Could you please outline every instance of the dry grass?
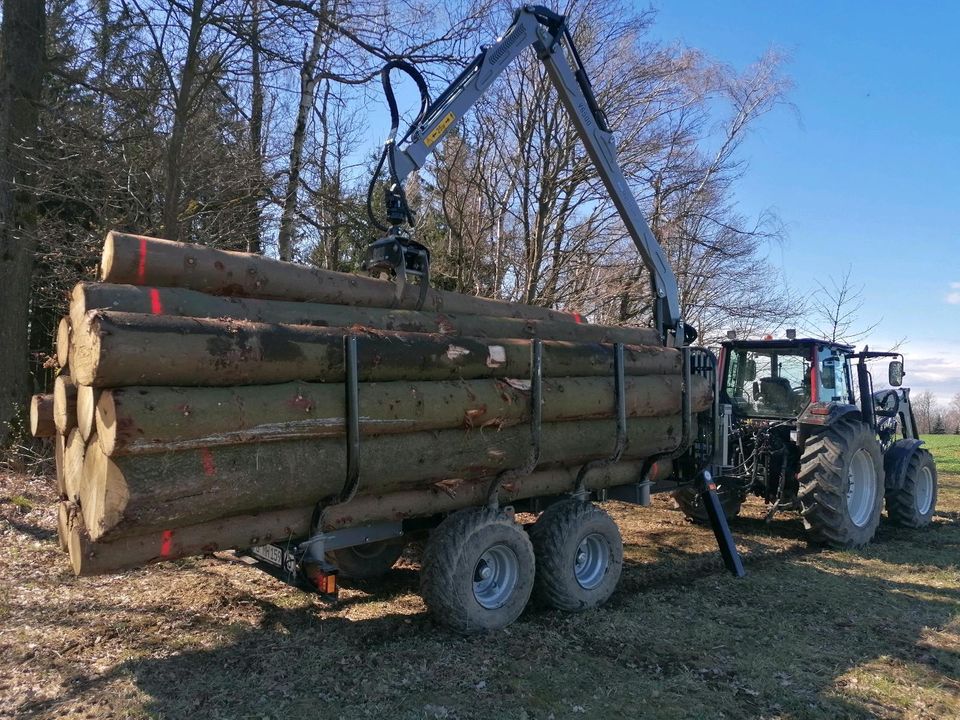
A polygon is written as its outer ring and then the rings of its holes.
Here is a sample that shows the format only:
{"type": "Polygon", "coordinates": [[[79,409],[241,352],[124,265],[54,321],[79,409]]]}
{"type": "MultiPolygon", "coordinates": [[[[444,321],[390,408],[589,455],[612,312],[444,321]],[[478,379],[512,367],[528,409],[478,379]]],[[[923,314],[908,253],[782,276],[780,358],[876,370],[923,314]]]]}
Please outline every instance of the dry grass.
{"type": "Polygon", "coordinates": [[[938,518],[932,528],[915,533],[883,525],[877,542],[862,552],[819,552],[806,546],[798,521],[788,516],[765,525],[762,505],[751,503],[734,526],[749,574],[739,582],[723,573],[709,531],[689,524],[661,497],[650,510],[610,504],[627,542],[627,565],[620,588],[606,608],[577,617],[533,608],[504,633],[473,639],[456,638],[433,625],[417,593],[417,547],[387,579],[346,589],[334,608],[227,557],[195,559],[105,578],[74,579],[56,543],[52,493],[45,478],[0,477],[0,717],[220,718],[361,717],[432,718],[708,718],[959,717],[960,709],[960,438],[937,438],[942,488],[938,518]]]}

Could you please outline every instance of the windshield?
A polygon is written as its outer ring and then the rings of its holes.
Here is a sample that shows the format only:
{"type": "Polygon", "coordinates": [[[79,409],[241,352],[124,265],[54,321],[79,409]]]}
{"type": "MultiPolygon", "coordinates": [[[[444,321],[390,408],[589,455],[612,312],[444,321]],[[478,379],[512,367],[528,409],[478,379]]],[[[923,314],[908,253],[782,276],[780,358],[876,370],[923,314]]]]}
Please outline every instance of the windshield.
{"type": "Polygon", "coordinates": [[[724,390],[735,411],[741,415],[777,417],[790,417],[798,415],[810,401],[810,373],[812,348],[799,348],[781,349],[731,349],[728,357],[724,390]]]}

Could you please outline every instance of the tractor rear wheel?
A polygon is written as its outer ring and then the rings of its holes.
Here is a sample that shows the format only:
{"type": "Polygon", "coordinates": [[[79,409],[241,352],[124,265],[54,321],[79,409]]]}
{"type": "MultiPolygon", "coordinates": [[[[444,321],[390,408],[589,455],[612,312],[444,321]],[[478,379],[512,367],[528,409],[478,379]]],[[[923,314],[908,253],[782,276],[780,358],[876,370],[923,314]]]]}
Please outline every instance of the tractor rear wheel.
{"type": "Polygon", "coordinates": [[[856,420],[841,419],[808,439],[804,448],[799,476],[799,497],[804,525],[811,540],[839,549],[861,547],[872,540],[879,524],[884,495],[884,473],[880,447],[875,435],[868,426],[856,420]]]}
{"type": "Polygon", "coordinates": [[[421,594],[437,621],[454,631],[464,634],[472,634],[504,628],[520,616],[530,598],[534,581],[534,553],[529,537],[508,512],[483,508],[473,508],[459,511],[447,517],[432,533],[424,551],[421,574],[421,594]]]}
{"type": "Polygon", "coordinates": [[[886,503],[888,515],[891,521],[902,526],[912,528],[921,528],[929,524],[934,516],[937,498],[938,482],[936,467],[932,455],[925,449],[917,448],[910,459],[906,470],[902,487],[888,492],[886,496],[886,503]]]}
{"type": "MultiPolygon", "coordinates": [[[[678,507],[692,522],[699,524],[709,524],[709,517],[705,507],[695,487],[687,486],[674,491],[672,496],[678,507]]],[[[722,483],[717,483],[717,493],[725,516],[728,521],[738,516],[741,510],[742,499],[738,492],[725,491],[722,483]]]]}

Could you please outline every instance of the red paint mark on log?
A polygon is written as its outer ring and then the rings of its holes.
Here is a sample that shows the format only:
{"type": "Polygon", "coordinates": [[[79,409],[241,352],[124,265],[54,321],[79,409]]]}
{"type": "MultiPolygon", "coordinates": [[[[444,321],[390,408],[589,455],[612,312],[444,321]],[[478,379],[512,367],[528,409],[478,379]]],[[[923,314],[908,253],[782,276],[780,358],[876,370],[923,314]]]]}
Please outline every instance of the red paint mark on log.
{"type": "Polygon", "coordinates": [[[165,530],[162,534],[162,539],[160,552],[160,556],[163,558],[169,557],[171,553],[173,532],[172,530],[165,530]]]}
{"type": "Polygon", "coordinates": [[[583,323],[583,321],[582,316],[578,313],[572,313],[575,322],[579,324],[583,323]]]}
{"type": "Polygon", "coordinates": [[[151,310],[152,314],[158,315],[163,313],[163,309],[158,288],[151,288],[150,290],[151,310]]]}
{"type": "Polygon", "coordinates": [[[213,456],[211,452],[208,448],[201,448],[200,453],[201,461],[203,466],[204,474],[207,476],[212,476],[216,473],[216,469],[213,456]]]}
{"type": "Polygon", "coordinates": [[[139,284],[144,284],[146,272],[147,238],[141,236],[139,247],[139,256],[138,271],[137,275],[139,284]]]}

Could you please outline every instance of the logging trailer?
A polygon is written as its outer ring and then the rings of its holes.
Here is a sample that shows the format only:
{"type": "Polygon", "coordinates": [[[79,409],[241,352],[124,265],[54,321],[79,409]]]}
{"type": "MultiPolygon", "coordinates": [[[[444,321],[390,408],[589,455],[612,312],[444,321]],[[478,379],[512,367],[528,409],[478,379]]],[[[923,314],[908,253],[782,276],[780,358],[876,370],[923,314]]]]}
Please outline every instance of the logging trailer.
{"type": "MultiPolygon", "coordinates": [[[[428,532],[421,573],[421,594],[439,622],[458,632],[472,633],[505,627],[520,615],[532,594],[553,608],[576,612],[601,605],[613,593],[621,573],[624,549],[617,525],[593,501],[615,499],[647,506],[652,493],[672,491],[686,514],[711,524],[727,569],[738,577],[745,573],[726,520],[750,491],[773,503],[771,512],[799,508],[815,539],[848,548],[872,539],[884,493],[881,441],[886,452],[887,499],[891,514],[920,526],[932,515],[936,492],[936,469],[916,438],[906,390],[883,395],[876,412],[867,371],[859,370],[860,407],[855,405],[847,361],[878,354],[854,354],[851,348],[813,340],[725,344],[720,356],[693,344],[697,334],[682,318],[677,284],[666,255],[651,232],[618,163],[612,131],[596,99],[564,17],[537,5],[517,9],[510,27],[494,44],[484,49],[433,103],[421,74],[405,60],[387,62],[381,76],[393,123],[367,195],[371,219],[386,235],[369,246],[366,270],[394,278],[398,301],[408,286],[419,285],[419,310],[430,287],[430,253],[404,229],[413,217],[404,193],[406,177],[423,166],[440,141],[510,63],[531,45],[541,61],[649,272],[653,299],[653,324],[661,345],[682,357],[681,429],[674,448],[632,464],[621,462],[628,440],[623,343],[613,344],[616,431],[609,456],[541,481],[531,475],[541,461],[543,342],[530,343],[529,446],[527,461],[492,478],[481,491],[451,499],[440,494],[434,504],[411,511],[398,496],[371,496],[363,500],[390,506],[395,520],[320,531],[330,510],[349,517],[363,460],[360,428],[356,340],[345,342],[347,481],[334,506],[318,506],[309,537],[250,548],[247,553],[278,577],[327,594],[336,594],[337,576],[363,578],[382,574],[396,562],[409,536],[428,532]],[[418,117],[403,134],[389,75],[394,69],[410,76],[419,88],[421,102],[418,117]],[[385,224],[372,211],[372,196],[385,169],[385,224]],[[695,408],[690,396],[697,381],[714,390],[707,407],[695,408]],[[906,439],[893,443],[890,427],[875,420],[899,414],[906,439]],[[503,504],[515,481],[528,477],[535,488],[503,504]],[[540,514],[524,528],[514,518],[517,512],[540,514]],[[789,376],[787,358],[798,358],[798,377],[789,376]],[[756,379],[761,358],[767,359],[767,376],[756,379]],[[602,474],[604,483],[587,482],[602,474]]],[[[891,385],[903,373],[901,362],[891,368],[891,385]]]]}

